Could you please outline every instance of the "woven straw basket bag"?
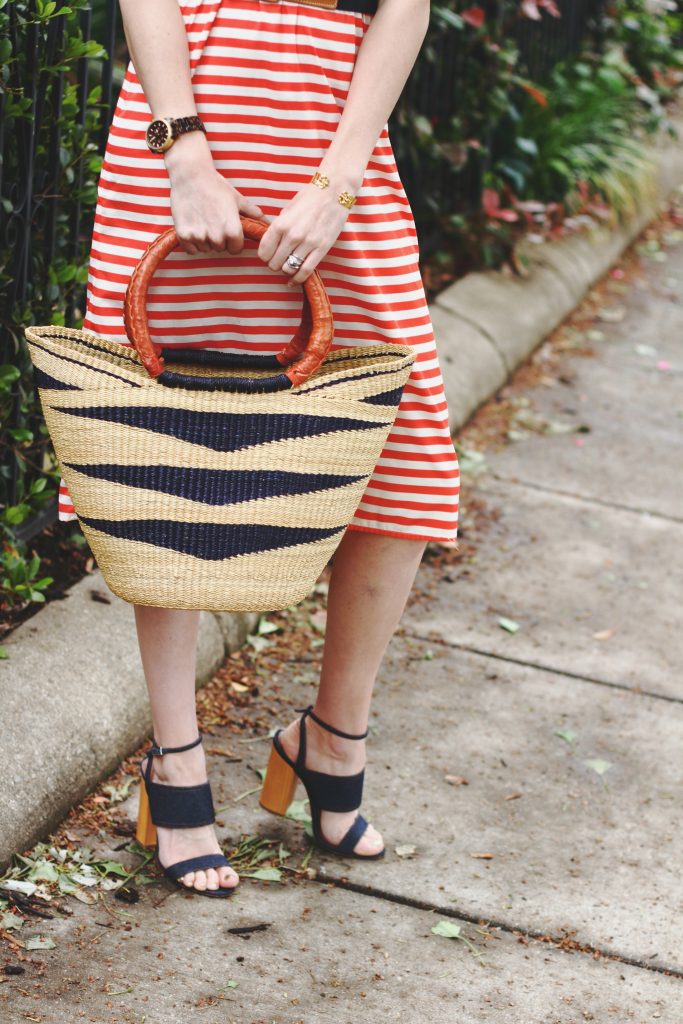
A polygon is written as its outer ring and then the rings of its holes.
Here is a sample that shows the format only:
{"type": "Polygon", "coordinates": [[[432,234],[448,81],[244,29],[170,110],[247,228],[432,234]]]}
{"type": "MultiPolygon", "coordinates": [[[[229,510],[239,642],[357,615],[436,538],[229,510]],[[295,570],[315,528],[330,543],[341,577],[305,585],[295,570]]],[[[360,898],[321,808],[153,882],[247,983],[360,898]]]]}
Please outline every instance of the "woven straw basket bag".
{"type": "MultiPolygon", "coordinates": [[[[133,271],[125,298],[125,325],[131,347],[85,332],[55,326],[26,328],[25,333],[46,423],[80,523],[109,589],[128,602],[161,607],[218,610],[277,610],[297,603],[309,593],[352,518],[389,433],[415,354],[409,346],[388,344],[344,348],[330,353],[334,324],[327,294],[316,270],[305,280],[301,323],[289,344],[276,355],[244,356],[201,349],[162,348],[151,341],[146,314],[147,289],[157,266],[178,243],[172,227],[152,242],[133,271]]],[[[269,224],[241,216],[245,239],[259,240],[269,224]]]]}

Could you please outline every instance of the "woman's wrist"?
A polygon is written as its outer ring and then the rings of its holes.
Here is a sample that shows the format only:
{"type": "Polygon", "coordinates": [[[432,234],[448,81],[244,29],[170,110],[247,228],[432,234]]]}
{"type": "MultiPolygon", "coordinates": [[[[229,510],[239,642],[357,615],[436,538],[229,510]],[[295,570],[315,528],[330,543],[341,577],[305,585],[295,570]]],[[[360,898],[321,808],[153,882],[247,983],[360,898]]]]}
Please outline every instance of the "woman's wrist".
{"type": "Polygon", "coordinates": [[[201,131],[194,131],[179,135],[170,148],[163,153],[164,162],[170,178],[182,178],[189,174],[195,174],[205,168],[211,168],[214,164],[209,144],[205,133],[201,131]]]}
{"type": "Polygon", "coordinates": [[[361,169],[347,163],[341,164],[336,164],[328,160],[323,160],[317,168],[319,173],[329,178],[328,189],[336,195],[346,191],[355,196],[361,188],[364,180],[365,166],[361,169]]]}

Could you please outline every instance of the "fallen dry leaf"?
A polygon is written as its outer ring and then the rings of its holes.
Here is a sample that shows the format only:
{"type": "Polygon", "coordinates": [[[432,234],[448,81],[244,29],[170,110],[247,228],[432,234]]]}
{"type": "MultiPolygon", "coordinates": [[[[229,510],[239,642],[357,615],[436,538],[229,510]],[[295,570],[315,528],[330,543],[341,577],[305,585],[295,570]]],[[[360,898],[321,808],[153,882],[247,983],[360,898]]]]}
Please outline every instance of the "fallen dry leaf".
{"type": "Polygon", "coordinates": [[[447,774],[443,779],[449,784],[457,786],[462,785],[469,785],[468,781],[465,777],[457,775],[453,775],[447,774]]]}
{"type": "Polygon", "coordinates": [[[503,798],[507,801],[522,798],[523,794],[519,792],[518,792],[507,795],[503,798]]]}
{"type": "Polygon", "coordinates": [[[593,638],[597,640],[604,640],[608,639],[616,633],[616,629],[612,628],[599,631],[593,634],[593,638]]]}
{"type": "Polygon", "coordinates": [[[208,753],[224,757],[233,762],[241,762],[242,758],[238,755],[237,755],[232,751],[217,747],[205,747],[205,752],[208,753]]]}
{"type": "Polygon", "coordinates": [[[395,847],[395,851],[398,857],[403,858],[409,858],[414,856],[417,852],[417,848],[413,845],[403,845],[395,847]]]}
{"type": "Polygon", "coordinates": [[[485,859],[487,860],[492,859],[496,856],[491,853],[484,853],[474,852],[469,855],[475,859],[485,859]]]}

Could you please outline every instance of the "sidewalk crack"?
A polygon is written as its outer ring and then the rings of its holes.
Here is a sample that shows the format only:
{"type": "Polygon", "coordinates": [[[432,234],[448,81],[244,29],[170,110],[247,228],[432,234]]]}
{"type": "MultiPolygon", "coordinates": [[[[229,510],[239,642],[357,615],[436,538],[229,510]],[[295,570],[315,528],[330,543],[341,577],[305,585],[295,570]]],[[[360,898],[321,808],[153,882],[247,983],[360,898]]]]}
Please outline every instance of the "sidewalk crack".
{"type": "Polygon", "coordinates": [[[599,505],[608,508],[637,514],[659,519],[679,525],[683,524],[683,518],[643,508],[636,507],[591,496],[587,496],[559,488],[547,486],[536,482],[524,480],[518,477],[505,476],[491,469],[491,477],[502,483],[525,487],[546,493],[568,497],[589,504],[599,505]]]}
{"type": "Polygon", "coordinates": [[[638,697],[645,697],[676,704],[683,704],[683,698],[647,690],[578,673],[550,665],[489,651],[470,645],[447,640],[443,637],[435,636],[433,632],[426,634],[411,631],[405,628],[396,633],[397,637],[405,637],[431,643],[437,643],[448,648],[468,652],[482,657],[489,658],[573,679],[578,681],[622,691],[638,697]]]}
{"type": "Polygon", "coordinates": [[[443,907],[435,903],[401,895],[369,885],[351,881],[347,877],[330,875],[324,868],[317,868],[314,881],[323,884],[332,884],[339,888],[419,910],[430,912],[476,925],[495,928],[512,936],[525,938],[541,945],[547,945],[566,953],[581,953],[599,959],[621,963],[654,973],[683,979],[683,969],[672,965],[658,964],[587,943],[569,942],[566,935],[557,935],[518,925],[513,925],[485,914],[474,914],[451,907],[443,907]]]}

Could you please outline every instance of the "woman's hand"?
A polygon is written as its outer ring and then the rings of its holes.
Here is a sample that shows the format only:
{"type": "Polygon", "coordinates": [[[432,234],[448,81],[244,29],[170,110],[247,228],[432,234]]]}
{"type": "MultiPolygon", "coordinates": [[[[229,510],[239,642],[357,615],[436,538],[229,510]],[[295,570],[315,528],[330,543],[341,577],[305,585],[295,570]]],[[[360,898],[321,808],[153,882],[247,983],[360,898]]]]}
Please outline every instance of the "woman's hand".
{"type": "Polygon", "coordinates": [[[258,255],[272,270],[287,273],[290,277],[289,285],[304,282],[336,241],[348,216],[349,210],[337,201],[337,195],[342,190],[331,185],[324,189],[308,182],[292,199],[272,222],[260,240],[258,255]],[[288,256],[292,252],[304,260],[299,269],[283,266],[288,256]]]}
{"type": "Polygon", "coordinates": [[[202,133],[193,133],[179,138],[167,152],[166,161],[171,188],[171,211],[180,246],[186,252],[193,255],[199,252],[229,252],[237,255],[244,248],[244,236],[239,214],[265,220],[262,209],[241,194],[216,168],[202,133]]]}

